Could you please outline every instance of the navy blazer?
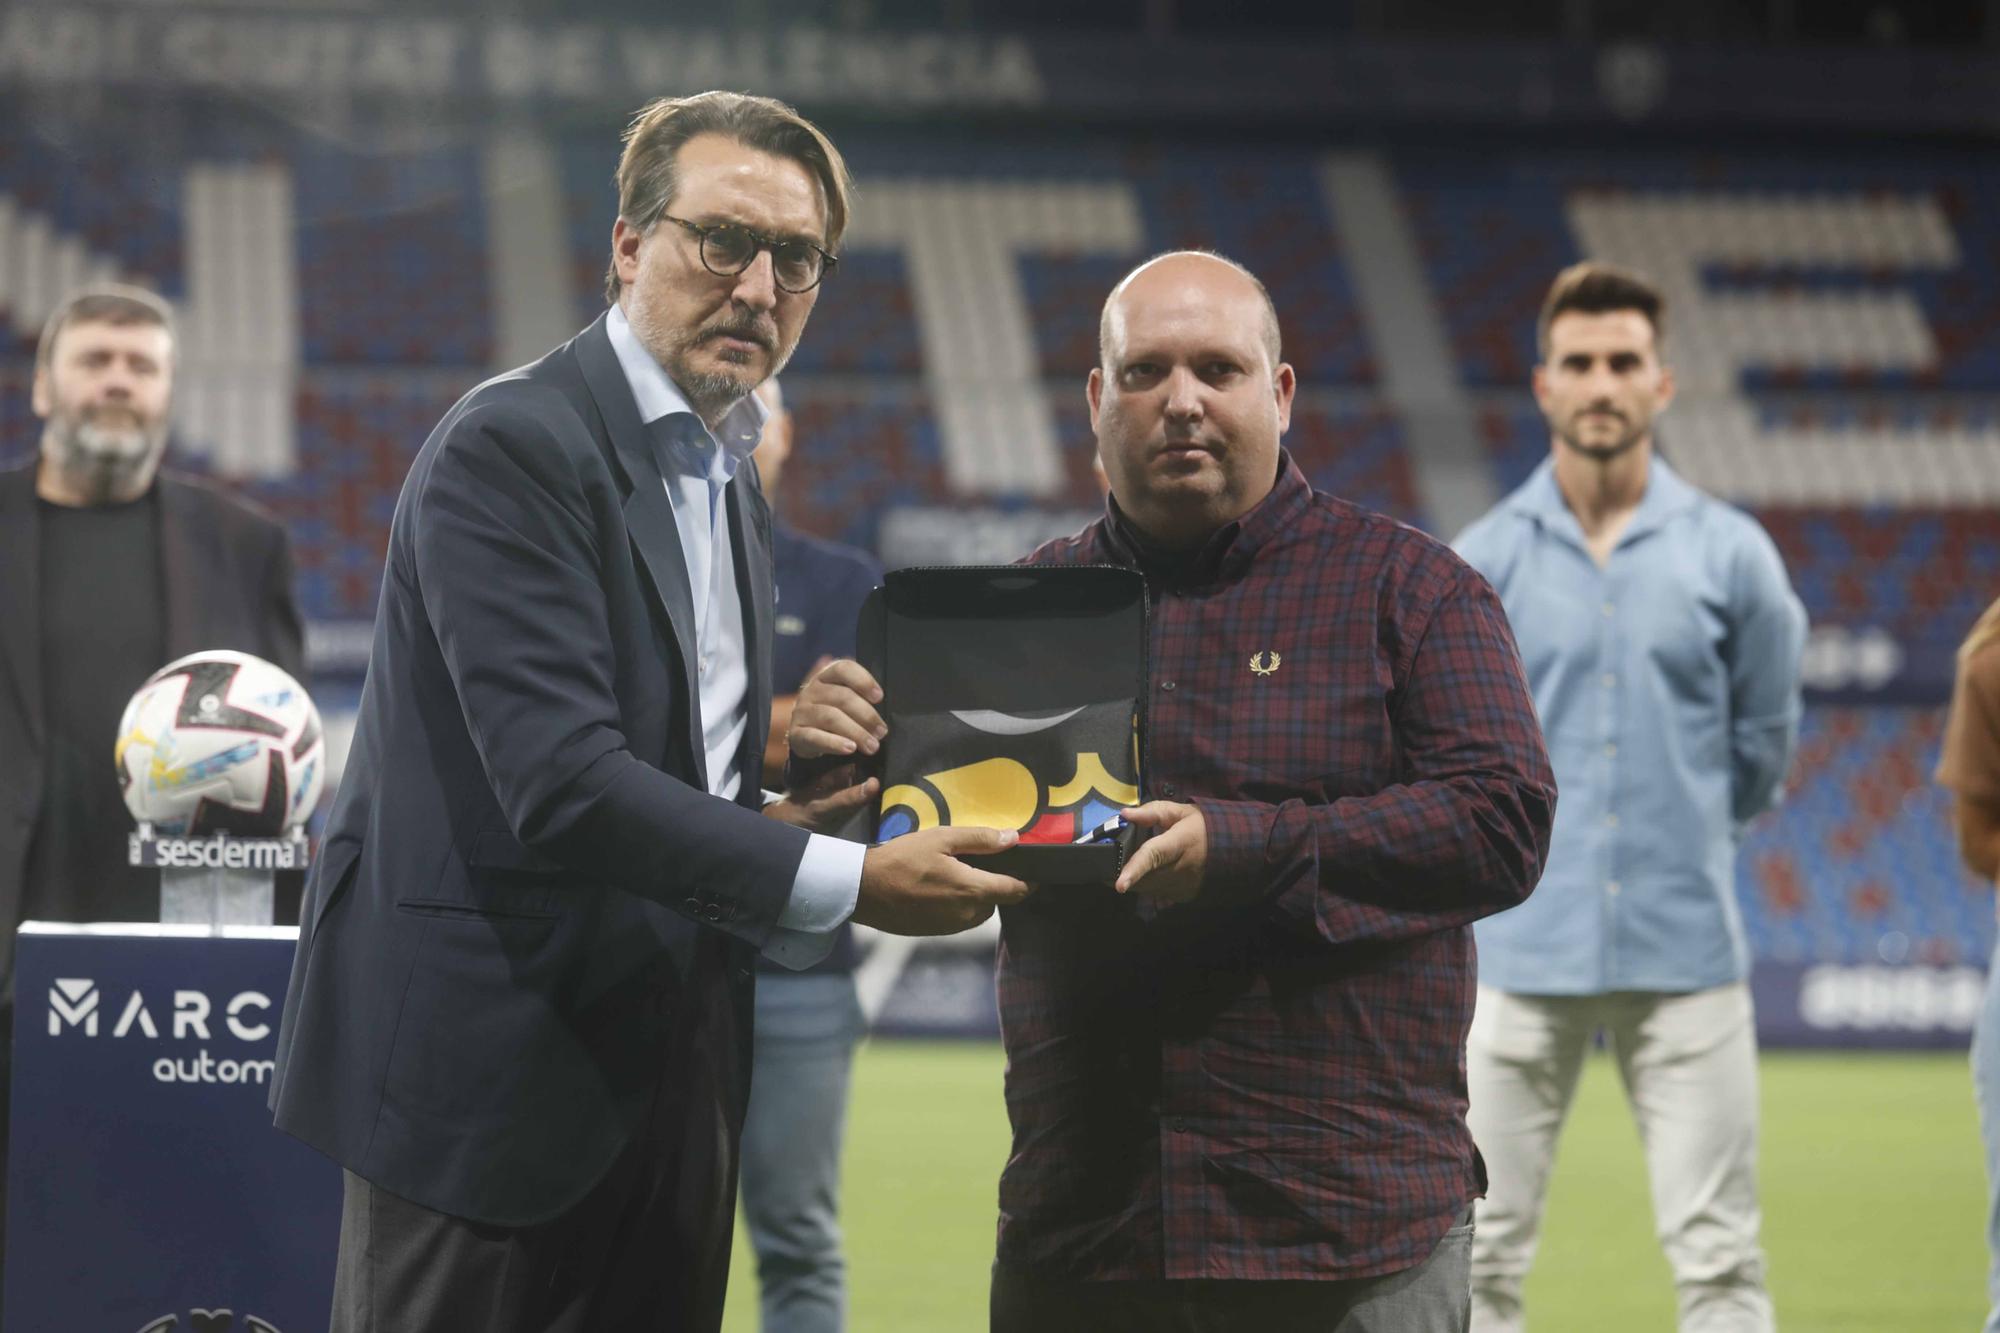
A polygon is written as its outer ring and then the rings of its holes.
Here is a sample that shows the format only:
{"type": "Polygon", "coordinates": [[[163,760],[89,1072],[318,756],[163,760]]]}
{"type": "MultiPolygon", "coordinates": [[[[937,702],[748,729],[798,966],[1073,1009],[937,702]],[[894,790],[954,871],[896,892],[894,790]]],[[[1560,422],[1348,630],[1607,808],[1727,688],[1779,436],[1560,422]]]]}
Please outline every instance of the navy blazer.
{"type": "Polygon", "coordinates": [[[539,361],[476,387],[445,416],[416,457],[397,505],[356,735],[307,890],[270,1097],[278,1125],[389,1192],[454,1216],[509,1227],[549,1220],[580,1200],[618,1156],[690,1025],[731,1024],[722,1079],[733,1126],[747,1097],[752,959],[787,901],[808,835],[756,813],[768,715],[772,614],[769,512],[750,466],[727,488],[732,540],[751,658],[739,801],[707,795],[691,598],[685,564],[662,474],[601,320],[539,361]]]}

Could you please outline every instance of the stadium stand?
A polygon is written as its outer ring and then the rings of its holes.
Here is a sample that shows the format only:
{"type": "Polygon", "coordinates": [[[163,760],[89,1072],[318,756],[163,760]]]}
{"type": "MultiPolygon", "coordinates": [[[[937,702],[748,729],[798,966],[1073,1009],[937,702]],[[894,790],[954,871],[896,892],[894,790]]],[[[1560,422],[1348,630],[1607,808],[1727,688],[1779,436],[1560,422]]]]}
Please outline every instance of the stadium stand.
{"type": "Polygon", "coordinates": [[[1739,898],[1755,957],[1783,962],[1978,964],[1991,950],[1995,926],[1990,888],[1966,875],[1948,833],[1948,796],[1932,784],[1943,720],[1940,709],[1894,708],[1819,708],[1809,711],[1784,807],[1749,832],[1739,862],[1739,898]]]}
{"type": "Polygon", "coordinates": [[[0,343],[31,353],[39,321],[68,284],[116,271],[142,278],[172,297],[182,294],[182,173],[159,161],[143,169],[111,142],[59,140],[28,132],[18,122],[10,127],[0,117],[0,310],[13,316],[9,337],[0,343]]]}
{"type": "Polygon", "coordinates": [[[302,146],[292,159],[299,220],[298,249],[300,309],[307,362],[336,365],[413,366],[447,365],[485,367],[491,362],[483,211],[474,155],[464,150],[388,155],[362,154],[319,146],[302,146]]]}
{"type": "MultiPolygon", "coordinates": [[[[1527,395],[1535,311],[1552,272],[1588,252],[1659,269],[1677,296],[1674,329],[1684,391],[1664,431],[1667,454],[1712,484],[1717,455],[1778,544],[1816,626],[1881,631],[1927,673],[1892,706],[1814,703],[1787,805],[1750,832],[1742,861],[1745,920],[1758,956],[1783,961],[1978,960],[1993,938],[1991,906],[1959,872],[1931,771],[1941,718],[1938,666],[2000,582],[2000,172],[1977,156],[1947,149],[1820,158],[1763,151],[1479,152],[1401,147],[1385,154],[1434,300],[1496,496],[1547,454],[1547,432],[1527,395]]],[[[217,221],[190,221],[189,173],[222,162],[289,176],[297,318],[292,461],[248,488],[291,524],[306,612],[324,626],[362,626],[373,614],[387,524],[408,460],[443,410],[494,367],[487,222],[477,146],[439,141],[386,153],[277,130],[207,142],[195,130],[139,168],[115,145],[17,120],[0,134],[0,454],[33,449],[27,398],[34,332],[60,284],[115,271],[187,299],[193,248],[217,221]]],[[[1302,389],[1289,446],[1317,485],[1421,526],[1434,526],[1407,423],[1383,392],[1345,251],[1320,188],[1320,155],[1305,148],[1163,147],[1104,139],[942,145],[884,134],[843,137],[867,209],[957,188],[1006,186],[1007,209],[1046,210],[1051,234],[1111,237],[1021,250],[967,291],[1013,281],[1032,332],[1027,391],[1042,394],[1055,443],[1057,485],[1041,494],[979,494],[985,506],[1088,510],[1098,505],[1081,379],[1095,358],[1098,308],[1109,285],[1145,252],[1208,245],[1238,258],[1271,282],[1302,389]]],[[[788,519],[806,530],[872,546],[890,510],[973,499],[947,441],[910,251],[861,226],[786,378],[802,441],[783,498],[788,519]]],[[[574,323],[599,313],[616,156],[596,133],[554,139],[574,323]]],[[[191,440],[179,463],[231,473],[230,462],[191,440]]]]}
{"type": "Polygon", "coordinates": [[[373,618],[392,513],[411,460],[433,426],[471,382],[455,383],[449,377],[323,371],[309,374],[297,394],[300,464],[290,477],[253,486],[250,492],[285,520],[293,536],[301,609],[315,621],[366,621],[373,618]]]}
{"type": "Polygon", "coordinates": [[[906,394],[795,387],[788,382],[787,391],[800,444],[787,468],[781,508],[787,523],[866,548],[876,546],[876,528],[884,511],[897,504],[931,503],[949,499],[933,422],[921,404],[906,394]]]}

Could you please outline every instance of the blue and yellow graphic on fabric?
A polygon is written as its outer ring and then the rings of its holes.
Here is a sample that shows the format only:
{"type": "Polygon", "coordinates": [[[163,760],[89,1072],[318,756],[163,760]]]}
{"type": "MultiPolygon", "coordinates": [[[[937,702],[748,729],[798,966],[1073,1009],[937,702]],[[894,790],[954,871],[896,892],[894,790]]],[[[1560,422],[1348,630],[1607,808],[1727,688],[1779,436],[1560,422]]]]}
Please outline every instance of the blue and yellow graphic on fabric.
{"type": "Polygon", "coordinates": [[[962,711],[903,720],[897,731],[935,760],[968,759],[888,786],[881,797],[878,838],[885,841],[908,832],[944,825],[988,827],[1017,830],[1024,844],[1066,844],[1139,800],[1137,740],[1129,706],[1078,708],[1040,719],[987,712],[962,711]],[[1075,745],[1102,738],[1123,734],[1127,744],[1079,751],[1075,745]],[[1107,765],[1103,751],[1110,750],[1133,778],[1116,775],[1107,765]],[[983,749],[987,757],[969,758],[983,749]]]}

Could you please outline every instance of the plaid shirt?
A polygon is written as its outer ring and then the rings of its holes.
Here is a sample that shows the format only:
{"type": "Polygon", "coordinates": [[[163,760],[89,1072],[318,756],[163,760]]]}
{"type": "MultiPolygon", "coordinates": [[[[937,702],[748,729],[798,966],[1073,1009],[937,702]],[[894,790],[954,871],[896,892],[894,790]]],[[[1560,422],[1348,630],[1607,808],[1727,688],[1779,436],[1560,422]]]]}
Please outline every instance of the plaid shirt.
{"type": "Polygon", "coordinates": [[[1286,455],[1275,491],[1188,561],[1148,556],[1116,509],[1078,535],[1040,548],[1034,563],[1123,563],[1145,572],[1152,593],[1145,796],[1194,803],[1207,821],[1208,871],[1196,902],[1160,909],[1103,891],[1045,892],[1004,913],[999,985],[1013,1148],[1000,1180],[999,1262],[1054,1279],[1349,1279],[1391,1273],[1423,1261],[1485,1181],[1465,1120],[1464,1042],[1475,993],[1471,921],[1523,901],[1539,876],[1556,802],[1553,778],[1509,627],[1489,585],[1443,545],[1387,518],[1314,491],[1286,455]]]}

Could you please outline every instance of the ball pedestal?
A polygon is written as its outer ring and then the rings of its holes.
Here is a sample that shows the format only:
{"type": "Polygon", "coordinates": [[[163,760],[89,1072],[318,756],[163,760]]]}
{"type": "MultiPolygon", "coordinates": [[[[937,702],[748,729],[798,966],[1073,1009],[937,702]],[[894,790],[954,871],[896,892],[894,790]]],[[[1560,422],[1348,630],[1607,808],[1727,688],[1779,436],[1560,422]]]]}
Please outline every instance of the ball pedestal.
{"type": "Polygon", "coordinates": [[[283,838],[238,837],[223,833],[191,837],[158,834],[150,823],[141,823],[128,840],[129,864],[159,868],[161,883],[161,923],[213,927],[240,925],[268,926],[273,923],[275,899],[274,876],[278,870],[304,870],[310,862],[309,844],[302,828],[283,838]]]}

